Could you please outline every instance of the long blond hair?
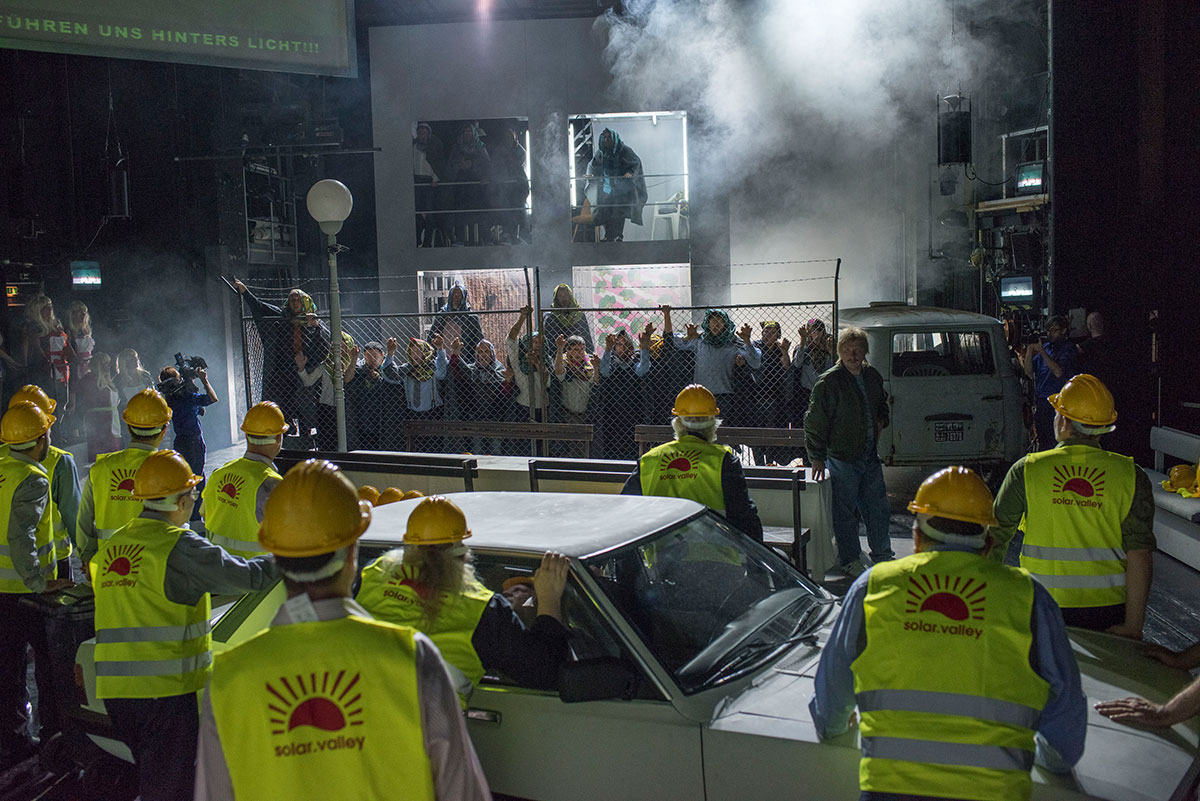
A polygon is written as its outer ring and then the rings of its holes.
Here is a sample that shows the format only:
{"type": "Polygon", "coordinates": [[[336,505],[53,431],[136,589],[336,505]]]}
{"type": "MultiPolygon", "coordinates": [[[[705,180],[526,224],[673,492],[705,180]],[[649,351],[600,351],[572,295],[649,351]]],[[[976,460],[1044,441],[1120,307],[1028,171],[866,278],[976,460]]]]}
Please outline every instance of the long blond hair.
{"type": "Polygon", "coordinates": [[[113,382],[112,363],[112,358],[109,354],[102,352],[98,352],[93,354],[90,364],[90,371],[96,375],[96,383],[99,388],[111,391],[117,391],[113,382]]]}
{"type": "Polygon", "coordinates": [[[67,311],[67,324],[70,329],[72,334],[76,336],[92,336],[92,329],[89,310],[87,306],[84,302],[76,300],[69,305],[67,311]],[[77,329],[74,323],[75,313],[82,310],[83,314],[83,320],[77,329]]]}
{"type": "Polygon", "coordinates": [[[25,310],[26,319],[34,323],[38,330],[40,336],[45,336],[62,327],[56,316],[52,316],[49,324],[42,319],[42,312],[45,307],[52,304],[51,299],[44,294],[39,294],[29,301],[25,310]]]}
{"type": "Polygon", "coordinates": [[[464,547],[460,542],[440,545],[405,546],[385,554],[385,567],[389,570],[400,564],[412,567],[417,571],[417,580],[423,590],[418,594],[422,610],[421,623],[423,627],[432,628],[445,604],[459,595],[464,588],[476,582],[471,552],[467,551],[464,559],[460,554],[464,547]]]}

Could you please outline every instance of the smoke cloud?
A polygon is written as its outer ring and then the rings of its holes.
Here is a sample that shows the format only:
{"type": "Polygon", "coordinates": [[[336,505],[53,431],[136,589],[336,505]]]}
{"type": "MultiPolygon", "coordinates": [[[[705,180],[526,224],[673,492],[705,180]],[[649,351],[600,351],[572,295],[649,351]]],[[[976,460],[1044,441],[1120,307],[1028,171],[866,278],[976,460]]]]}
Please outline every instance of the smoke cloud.
{"type": "MultiPolygon", "coordinates": [[[[808,0],[628,0],[626,16],[607,15],[598,22],[607,36],[606,60],[614,79],[613,92],[641,108],[685,108],[693,117],[689,146],[690,170],[709,184],[703,189],[731,192],[732,262],[739,263],[843,257],[842,306],[904,297],[927,250],[928,184],[936,158],[935,97],[959,90],[974,92],[989,74],[1013,69],[989,22],[1017,12],[1011,4],[941,0],[843,0],[837,4],[808,0]]],[[[734,284],[830,274],[831,264],[735,269],[734,284]]],[[[734,287],[734,302],[778,299],[779,286],[749,284],[734,287]]],[[[789,299],[810,300],[832,295],[829,281],[788,286],[789,299]]]]}

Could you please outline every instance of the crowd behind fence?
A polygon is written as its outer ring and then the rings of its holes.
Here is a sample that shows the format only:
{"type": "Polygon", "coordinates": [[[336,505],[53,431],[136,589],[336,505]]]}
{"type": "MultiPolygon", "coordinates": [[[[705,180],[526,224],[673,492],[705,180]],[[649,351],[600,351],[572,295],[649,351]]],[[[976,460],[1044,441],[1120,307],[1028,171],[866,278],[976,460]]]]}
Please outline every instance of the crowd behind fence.
{"type": "MultiPolygon", "coordinates": [[[[714,390],[726,426],[800,428],[815,378],[833,362],[834,301],[819,302],[691,307],[575,308],[542,310],[541,320],[527,319],[520,309],[414,314],[344,315],[342,360],[349,450],[405,450],[502,455],[529,455],[536,450],[551,456],[636,459],[635,426],[667,424],[677,391],[696,381],[714,390]],[[527,427],[518,435],[509,423],[565,424],[560,442],[546,431],[535,448],[527,427]],[[578,436],[579,426],[591,426],[590,444],[578,436]]],[[[319,316],[304,324],[303,337],[271,329],[281,320],[243,318],[247,401],[275,400],[293,422],[290,446],[336,450],[334,360],[326,321],[319,316]]],[[[757,457],[783,464],[801,454],[796,449],[766,448],[757,457]]]]}

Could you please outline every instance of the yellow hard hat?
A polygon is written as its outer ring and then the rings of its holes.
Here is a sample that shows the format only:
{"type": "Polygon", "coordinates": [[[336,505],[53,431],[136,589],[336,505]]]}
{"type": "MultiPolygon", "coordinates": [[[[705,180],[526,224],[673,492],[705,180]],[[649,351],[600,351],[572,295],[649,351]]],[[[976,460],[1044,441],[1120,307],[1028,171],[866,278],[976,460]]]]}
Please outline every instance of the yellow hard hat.
{"type": "Polygon", "coordinates": [[[1093,375],[1084,373],[1075,376],[1068,381],[1060,392],[1049,396],[1048,403],[1064,417],[1088,426],[1106,426],[1114,424],[1117,418],[1113,397],[1105,385],[1093,375]]]}
{"type": "Polygon", "coordinates": [[[271,401],[264,401],[255,405],[248,410],[242,422],[241,431],[249,435],[259,437],[275,437],[287,432],[289,427],[279,406],[271,401]]]}
{"type": "Polygon", "coordinates": [[[325,460],[310,459],[290,469],[268,498],[258,536],[259,543],[269,552],[286,557],[304,557],[331,553],[352,543],[365,532],[371,522],[371,503],[358,498],[353,484],[333,463],[325,460]]]}
{"type": "Polygon", "coordinates": [[[0,421],[0,442],[15,445],[34,441],[47,432],[56,419],[53,415],[48,414],[30,401],[22,401],[11,405],[0,421]]]}
{"type": "Polygon", "coordinates": [[[380,494],[379,490],[372,485],[364,485],[359,487],[356,494],[358,498],[374,505],[378,501],[380,494]]]}
{"type": "Polygon", "coordinates": [[[172,418],[172,412],[163,395],[152,389],[144,389],[130,399],[126,405],[122,415],[123,420],[131,427],[142,429],[152,429],[164,427],[172,418]]]}
{"type": "Polygon", "coordinates": [[[374,505],[384,505],[400,501],[404,499],[404,492],[396,487],[386,487],[379,495],[374,505]]]}
{"type": "Polygon", "coordinates": [[[1184,489],[1188,489],[1196,485],[1197,481],[1197,467],[1189,464],[1181,464],[1170,468],[1168,481],[1163,487],[1173,490],[1184,489]]]}
{"type": "Polygon", "coordinates": [[[199,484],[202,478],[194,474],[190,466],[182,455],[173,450],[161,449],[150,454],[137,470],[134,476],[134,486],[133,497],[140,500],[162,498],[180,493],[199,484]]]}
{"type": "Polygon", "coordinates": [[[448,498],[436,495],[424,499],[417,504],[409,516],[403,541],[408,544],[417,545],[433,545],[459,542],[471,536],[471,532],[467,527],[465,516],[461,509],[448,498]]]}
{"type": "Polygon", "coordinates": [[[417,498],[424,497],[424,493],[414,489],[406,491],[403,494],[402,500],[407,500],[417,498]]]}
{"type": "Polygon", "coordinates": [[[689,417],[714,417],[720,413],[714,395],[706,388],[699,384],[690,384],[678,393],[672,413],[674,416],[689,417]]]}
{"type": "Polygon", "coordinates": [[[56,400],[49,397],[41,387],[33,384],[27,384],[16,391],[9,402],[8,408],[12,408],[16,404],[24,401],[31,402],[47,414],[53,414],[56,407],[56,400]]]}
{"type": "Polygon", "coordinates": [[[996,526],[998,522],[993,511],[993,496],[983,479],[969,467],[951,466],[936,472],[923,481],[918,490],[915,499],[908,504],[908,510],[916,514],[924,514],[987,526],[996,526]]]}

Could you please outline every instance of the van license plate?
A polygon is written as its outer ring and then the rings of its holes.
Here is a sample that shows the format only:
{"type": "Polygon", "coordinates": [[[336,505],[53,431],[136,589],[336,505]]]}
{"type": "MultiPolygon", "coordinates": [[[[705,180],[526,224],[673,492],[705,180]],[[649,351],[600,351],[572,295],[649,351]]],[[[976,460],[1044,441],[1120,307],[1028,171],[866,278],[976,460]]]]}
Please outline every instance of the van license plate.
{"type": "Polygon", "coordinates": [[[934,422],[934,442],[960,442],[964,440],[964,422],[934,422]]]}

